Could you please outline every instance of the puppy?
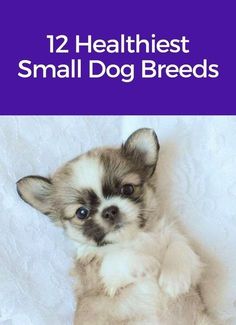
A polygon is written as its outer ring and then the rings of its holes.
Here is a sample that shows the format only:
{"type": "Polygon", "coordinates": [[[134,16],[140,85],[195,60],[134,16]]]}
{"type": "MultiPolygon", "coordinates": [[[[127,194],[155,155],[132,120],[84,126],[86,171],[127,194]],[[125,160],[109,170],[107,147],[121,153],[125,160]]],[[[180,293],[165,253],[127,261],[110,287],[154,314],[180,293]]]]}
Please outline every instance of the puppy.
{"type": "Polygon", "coordinates": [[[128,324],[169,325],[203,325],[214,324],[205,311],[205,307],[197,288],[200,281],[203,267],[199,257],[194,251],[186,237],[181,232],[176,222],[159,212],[158,193],[155,174],[159,150],[158,138],[152,129],[139,129],[131,135],[120,148],[98,148],[81,155],[58,169],[52,177],[30,176],[20,179],[17,183],[17,190],[23,200],[47,216],[56,224],[63,227],[68,236],[75,242],[77,250],[73,273],[76,278],[77,309],[74,320],[75,325],[93,324],[100,325],[128,324]]]}

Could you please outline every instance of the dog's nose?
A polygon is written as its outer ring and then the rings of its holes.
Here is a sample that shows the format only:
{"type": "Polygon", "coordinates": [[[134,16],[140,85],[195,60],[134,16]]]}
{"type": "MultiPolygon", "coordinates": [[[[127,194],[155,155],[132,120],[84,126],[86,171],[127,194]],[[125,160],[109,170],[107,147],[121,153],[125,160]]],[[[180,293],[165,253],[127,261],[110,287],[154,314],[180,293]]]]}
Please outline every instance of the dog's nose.
{"type": "Polygon", "coordinates": [[[119,210],[117,206],[112,206],[105,208],[102,213],[102,217],[105,219],[109,220],[110,221],[114,221],[118,218],[119,212],[119,210]]]}

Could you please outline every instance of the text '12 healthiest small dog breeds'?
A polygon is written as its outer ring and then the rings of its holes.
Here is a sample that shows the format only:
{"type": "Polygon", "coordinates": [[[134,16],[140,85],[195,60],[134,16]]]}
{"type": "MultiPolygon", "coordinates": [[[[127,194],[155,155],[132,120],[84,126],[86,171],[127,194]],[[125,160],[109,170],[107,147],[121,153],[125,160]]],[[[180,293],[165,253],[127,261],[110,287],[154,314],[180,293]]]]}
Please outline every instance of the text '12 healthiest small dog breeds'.
{"type": "Polygon", "coordinates": [[[150,129],[139,129],[131,135],[120,148],[98,148],[81,155],[62,166],[49,178],[38,176],[27,176],[17,181],[17,189],[21,198],[32,206],[48,216],[56,224],[63,227],[68,236],[76,243],[77,251],[73,273],[76,279],[76,287],[77,307],[74,320],[75,325],[91,324],[102,325],[128,324],[167,325],[205,325],[214,324],[208,315],[198,289],[201,278],[203,267],[199,257],[194,251],[185,235],[181,232],[177,223],[168,216],[160,214],[156,184],[157,163],[159,150],[159,144],[155,132],[150,129]]]}

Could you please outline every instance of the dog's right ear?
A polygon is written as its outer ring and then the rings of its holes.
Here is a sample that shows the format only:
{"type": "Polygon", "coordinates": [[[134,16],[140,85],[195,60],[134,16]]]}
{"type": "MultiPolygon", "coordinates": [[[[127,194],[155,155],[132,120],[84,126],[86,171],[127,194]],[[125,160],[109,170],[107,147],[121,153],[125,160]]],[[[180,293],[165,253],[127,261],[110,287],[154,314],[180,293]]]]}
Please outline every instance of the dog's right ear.
{"type": "Polygon", "coordinates": [[[39,176],[28,176],[21,179],[17,182],[17,191],[20,197],[27,203],[44,214],[48,216],[55,221],[56,217],[53,214],[53,209],[51,197],[52,188],[52,184],[50,179],[39,176]]]}
{"type": "Polygon", "coordinates": [[[158,139],[156,134],[154,130],[147,128],[143,128],[137,130],[129,136],[125,143],[122,147],[122,152],[125,156],[131,158],[136,164],[138,161],[142,161],[148,177],[152,176],[155,170],[158,158],[159,151],[160,147],[158,139]]]}

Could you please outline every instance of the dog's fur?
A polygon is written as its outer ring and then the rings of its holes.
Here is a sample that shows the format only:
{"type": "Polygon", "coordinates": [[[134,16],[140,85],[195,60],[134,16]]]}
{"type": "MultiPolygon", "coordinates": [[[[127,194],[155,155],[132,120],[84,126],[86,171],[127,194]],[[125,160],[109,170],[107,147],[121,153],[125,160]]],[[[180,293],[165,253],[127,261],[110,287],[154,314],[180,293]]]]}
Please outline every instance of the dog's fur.
{"type": "Polygon", "coordinates": [[[49,217],[55,223],[62,226],[78,247],[73,272],[77,280],[76,293],[78,301],[74,324],[81,325],[86,324],[107,325],[122,324],[205,325],[213,323],[207,315],[198,287],[201,278],[203,266],[198,255],[194,251],[188,240],[179,229],[177,223],[159,212],[158,195],[155,173],[159,150],[159,144],[155,132],[149,129],[140,129],[131,135],[121,148],[99,148],[82,155],[64,165],[49,179],[36,176],[28,176],[18,181],[17,190],[22,199],[49,217]],[[83,220],[78,218],[78,207],[86,207],[90,214],[83,220]],[[124,192],[124,184],[132,184],[133,193],[128,194],[124,192]],[[118,209],[114,214],[103,214],[109,206],[118,209]]]}

